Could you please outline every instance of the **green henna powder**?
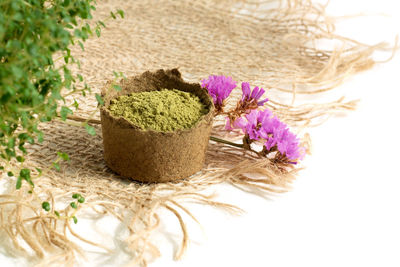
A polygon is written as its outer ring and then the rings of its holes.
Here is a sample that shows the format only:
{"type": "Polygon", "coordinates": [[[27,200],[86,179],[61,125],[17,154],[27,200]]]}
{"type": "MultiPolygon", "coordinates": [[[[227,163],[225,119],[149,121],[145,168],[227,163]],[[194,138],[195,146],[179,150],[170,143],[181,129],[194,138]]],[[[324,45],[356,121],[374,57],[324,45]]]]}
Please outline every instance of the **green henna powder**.
{"type": "Polygon", "coordinates": [[[190,129],[200,118],[200,117],[208,112],[207,108],[195,94],[174,89],[172,90],[164,89],[159,91],[155,91],[136,93],[130,95],[122,96],[112,100],[109,110],[113,116],[122,117],[144,130],[150,129],[161,132],[169,132],[181,129],[190,129]]]}

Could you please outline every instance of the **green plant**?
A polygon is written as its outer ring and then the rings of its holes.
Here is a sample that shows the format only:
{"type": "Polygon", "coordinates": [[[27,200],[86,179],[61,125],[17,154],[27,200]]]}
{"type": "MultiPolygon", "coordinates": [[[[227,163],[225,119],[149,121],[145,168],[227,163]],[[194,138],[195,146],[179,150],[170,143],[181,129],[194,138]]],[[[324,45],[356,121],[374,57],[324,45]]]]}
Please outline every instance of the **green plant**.
{"type": "MultiPolygon", "coordinates": [[[[51,121],[56,117],[66,120],[68,115],[73,114],[72,107],[78,108],[79,104],[75,100],[72,106],[65,105],[65,96],[77,93],[85,95],[90,91],[90,87],[85,83],[81,74],[73,74],[70,69],[71,64],[80,64],[71,54],[70,45],[78,44],[84,49],[83,42],[95,33],[100,37],[101,29],[106,25],[101,21],[97,21],[93,27],[86,22],[91,19],[96,2],[92,0],[5,0],[0,3],[0,156],[2,160],[0,169],[7,169],[9,175],[14,176],[7,163],[14,159],[23,165],[26,143],[42,142],[43,134],[38,128],[38,123],[51,121]],[[83,84],[78,90],[78,83],[83,84]]],[[[30,170],[21,168],[19,176],[30,183],[30,170]]],[[[85,123],[84,125],[91,134],[93,129],[85,123]]],[[[124,13],[120,10],[116,13],[123,17],[124,13]]],[[[116,18],[115,14],[111,13],[110,18],[116,18]]],[[[102,100],[96,95],[97,100],[102,100]]]]}
{"type": "MultiPolygon", "coordinates": [[[[39,123],[49,122],[57,117],[64,121],[73,113],[73,109],[79,107],[79,103],[75,100],[72,105],[66,105],[65,97],[80,93],[86,96],[90,89],[81,74],[71,72],[71,66],[76,64],[79,68],[79,60],[75,59],[71,53],[70,45],[78,45],[84,50],[83,43],[91,36],[95,34],[99,37],[106,24],[102,21],[96,21],[89,25],[88,21],[92,19],[92,14],[96,4],[96,0],[1,0],[0,5],[0,172],[4,171],[10,176],[15,176],[17,189],[21,188],[23,180],[27,182],[32,188],[29,192],[34,188],[33,176],[38,176],[42,174],[42,170],[38,169],[34,171],[24,166],[27,143],[32,144],[43,141],[43,132],[38,128],[39,123]]],[[[65,153],[58,152],[58,159],[49,166],[59,170],[59,161],[69,159],[65,153]]],[[[80,124],[85,127],[90,134],[95,134],[95,130],[84,121],[80,124]]],[[[117,14],[124,16],[123,11],[119,10],[115,13],[111,12],[109,19],[115,19],[117,14]]],[[[48,211],[49,205],[43,203],[42,208],[48,211]]],[[[96,99],[101,103],[101,97],[96,94],[96,99]]]]}
{"type": "Polygon", "coordinates": [[[67,220],[72,219],[76,225],[77,221],[78,222],[76,215],[77,210],[80,204],[82,204],[85,202],[85,198],[81,195],[77,193],[73,193],[72,197],[75,201],[70,202],[69,206],[73,211],[72,212],[68,212],[68,210],[64,210],[66,215],[62,216],[59,211],[55,210],[52,210],[51,204],[50,203],[46,201],[42,203],[42,209],[49,213],[52,216],[59,219],[63,219],[67,220]]]}

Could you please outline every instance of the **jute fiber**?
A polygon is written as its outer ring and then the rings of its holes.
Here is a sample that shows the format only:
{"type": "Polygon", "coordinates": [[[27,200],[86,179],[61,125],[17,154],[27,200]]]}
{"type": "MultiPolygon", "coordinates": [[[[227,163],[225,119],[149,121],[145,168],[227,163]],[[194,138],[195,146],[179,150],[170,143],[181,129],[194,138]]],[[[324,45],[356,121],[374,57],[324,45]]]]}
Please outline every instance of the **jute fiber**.
{"type": "MultiPolygon", "coordinates": [[[[125,19],[107,21],[107,27],[100,38],[93,38],[86,42],[84,52],[78,46],[72,50],[81,60],[81,73],[95,92],[99,92],[114,71],[122,71],[129,77],[149,70],[178,68],[186,81],[197,82],[211,74],[231,75],[235,81],[246,81],[266,89],[270,100],[268,106],[295,131],[318,123],[335,112],[354,109],[355,102],[311,103],[297,105],[296,96],[303,94],[316,94],[332,89],[350,75],[370,68],[375,64],[370,55],[377,49],[389,49],[384,43],[370,46],[335,35],[332,20],[325,15],[324,7],[306,0],[270,1],[221,0],[139,0],[109,0],[99,1],[94,19],[106,18],[111,10],[122,9],[127,13],[125,19]],[[330,48],[318,47],[321,41],[331,41],[335,44],[330,48]],[[282,102],[279,95],[289,95],[291,100],[282,102]]],[[[121,227],[129,233],[124,242],[125,252],[131,256],[130,265],[146,265],[149,260],[160,255],[151,238],[161,219],[159,211],[168,211],[175,216],[182,230],[182,243],[175,256],[178,260],[185,251],[189,240],[188,233],[182,214],[186,213],[196,219],[183,204],[188,201],[209,205],[236,213],[241,211],[232,205],[216,202],[202,191],[221,183],[227,183],[245,190],[256,189],[268,194],[283,192],[287,190],[299,167],[279,166],[251,152],[209,141],[205,167],[189,179],[174,183],[142,184],[120,177],[107,168],[103,157],[102,142],[97,105],[94,97],[89,98],[73,95],[68,98],[80,101],[80,108],[67,124],[57,121],[41,125],[45,135],[45,143],[30,147],[26,166],[44,169],[42,175],[34,180],[36,187],[31,195],[25,182],[21,190],[15,190],[15,180],[2,175],[8,190],[0,196],[0,230],[2,249],[42,266],[60,265],[72,266],[78,257],[84,257],[86,252],[79,247],[75,238],[101,248],[113,255],[116,248],[111,244],[97,244],[85,237],[77,234],[73,222],[62,218],[75,212],[77,217],[92,214],[106,214],[121,221],[121,227]],[[77,121],[92,117],[90,121],[96,128],[98,134],[92,138],[83,128],[72,125],[77,121]],[[71,161],[62,163],[60,172],[50,168],[58,151],[69,153],[71,161]],[[73,193],[80,193],[87,199],[76,211],[68,205],[73,193]],[[57,219],[52,212],[45,212],[40,206],[44,200],[60,211],[61,218],[57,219]]],[[[236,140],[238,133],[227,134],[223,130],[224,119],[216,118],[211,135],[236,140]]]]}

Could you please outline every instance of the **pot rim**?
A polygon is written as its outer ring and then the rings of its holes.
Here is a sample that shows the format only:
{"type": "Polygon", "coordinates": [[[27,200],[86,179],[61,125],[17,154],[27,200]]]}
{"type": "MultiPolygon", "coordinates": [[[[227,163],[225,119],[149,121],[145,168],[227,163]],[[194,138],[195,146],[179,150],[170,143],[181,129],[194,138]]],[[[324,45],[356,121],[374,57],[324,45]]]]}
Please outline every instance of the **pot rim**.
{"type": "MultiPolygon", "coordinates": [[[[199,90],[198,91],[204,95],[200,96],[196,94],[201,100],[208,108],[208,112],[202,115],[198,120],[191,128],[179,129],[172,131],[165,132],[157,131],[150,129],[143,129],[129,121],[122,116],[116,116],[112,115],[108,108],[112,100],[120,96],[124,95],[128,95],[132,93],[132,92],[125,94],[120,94],[107,100],[107,103],[100,107],[100,111],[102,115],[116,122],[119,128],[127,128],[134,129],[140,132],[146,133],[146,132],[154,134],[167,135],[185,134],[185,133],[193,131],[202,126],[209,123],[212,119],[214,112],[215,108],[211,97],[208,93],[207,89],[201,87],[199,83],[189,83],[183,80],[180,76],[180,72],[176,69],[166,70],[171,73],[175,76],[168,75],[171,79],[175,79],[179,82],[193,86],[198,86],[199,90]],[[203,98],[206,97],[209,103],[204,103],[203,98]]],[[[104,98],[106,96],[108,87],[112,84],[112,80],[108,80],[104,86],[101,91],[101,96],[104,98]]],[[[145,74],[151,71],[147,71],[137,76],[132,76],[125,79],[133,79],[142,77],[145,74]]],[[[174,89],[186,92],[180,88],[159,88],[162,89],[172,90],[174,89]]],[[[167,72],[161,69],[153,73],[163,72],[164,74],[167,72]]],[[[122,80],[121,80],[116,84],[121,85],[122,80]]]]}

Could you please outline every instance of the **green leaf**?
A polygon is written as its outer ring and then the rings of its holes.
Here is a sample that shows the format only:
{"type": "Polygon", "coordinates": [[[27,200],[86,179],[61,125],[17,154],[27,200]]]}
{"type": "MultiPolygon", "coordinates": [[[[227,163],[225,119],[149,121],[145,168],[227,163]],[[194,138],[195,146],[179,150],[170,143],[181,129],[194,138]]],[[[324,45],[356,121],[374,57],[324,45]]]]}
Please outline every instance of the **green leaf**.
{"type": "Polygon", "coordinates": [[[78,222],[78,218],[77,220],[76,216],[73,216],[72,218],[75,224],[79,223],[78,222]]]}
{"type": "Polygon", "coordinates": [[[64,0],[63,4],[61,4],[65,7],[68,7],[70,4],[70,0],[64,0]]]}
{"type": "Polygon", "coordinates": [[[26,181],[33,187],[34,187],[34,184],[32,180],[31,179],[31,175],[30,173],[32,172],[28,169],[21,169],[19,178],[20,177],[26,181]]]}
{"type": "Polygon", "coordinates": [[[59,91],[60,90],[53,90],[51,95],[54,99],[58,100],[62,100],[63,99],[59,91]]]}
{"type": "Polygon", "coordinates": [[[97,37],[100,37],[101,33],[99,28],[96,28],[95,30],[97,37]]]}
{"type": "Polygon", "coordinates": [[[85,202],[85,198],[84,197],[80,197],[78,200],[79,203],[84,203],[85,202]]]}
{"type": "Polygon", "coordinates": [[[72,198],[77,199],[81,196],[80,194],[76,193],[75,192],[72,196],[72,198]]]}
{"type": "Polygon", "coordinates": [[[116,17],[114,13],[112,12],[110,12],[110,16],[114,19],[116,19],[116,17]]]}
{"type": "Polygon", "coordinates": [[[74,36],[78,38],[82,38],[82,31],[78,29],[75,29],[74,32],[74,36]]]}
{"type": "Polygon", "coordinates": [[[121,86],[117,85],[113,85],[113,88],[117,91],[121,91],[122,90],[121,86]]]}
{"type": "Polygon", "coordinates": [[[18,162],[22,162],[21,163],[25,161],[26,160],[22,157],[21,156],[17,156],[16,158],[18,162]]]}
{"type": "Polygon", "coordinates": [[[15,138],[10,138],[7,144],[8,149],[9,148],[13,148],[15,145],[15,138]]]}
{"type": "Polygon", "coordinates": [[[118,10],[117,13],[122,17],[120,18],[124,18],[124,11],[122,10],[118,10]]]}
{"type": "Polygon", "coordinates": [[[54,211],[54,213],[59,219],[60,217],[60,213],[58,211],[54,211]]]}
{"type": "Polygon", "coordinates": [[[12,65],[14,66],[10,66],[12,67],[10,68],[12,73],[15,77],[18,80],[22,78],[24,74],[23,69],[19,67],[15,66],[17,65],[12,65]]]}
{"type": "Polygon", "coordinates": [[[73,114],[73,111],[67,107],[66,106],[62,106],[64,107],[61,107],[60,114],[62,120],[65,121],[67,118],[69,114],[73,114]]]}
{"type": "Polygon", "coordinates": [[[42,207],[45,211],[49,212],[47,211],[50,211],[51,207],[49,202],[44,202],[42,203],[42,207]]]}
{"type": "Polygon", "coordinates": [[[28,169],[21,169],[20,172],[20,176],[24,179],[29,179],[30,177],[30,170],[28,169]]]}
{"type": "Polygon", "coordinates": [[[70,205],[72,208],[77,209],[77,204],[75,202],[71,202],[70,205]]]}
{"type": "Polygon", "coordinates": [[[43,132],[40,131],[38,134],[38,141],[39,143],[43,143],[44,139],[43,136],[43,132]]]}
{"type": "Polygon", "coordinates": [[[70,159],[68,154],[66,153],[61,152],[57,152],[58,157],[65,161],[69,161],[70,159]]]}
{"type": "Polygon", "coordinates": [[[105,28],[106,28],[106,24],[105,26],[104,22],[100,21],[98,21],[98,24],[105,28]]]}
{"type": "Polygon", "coordinates": [[[12,150],[8,148],[5,149],[7,155],[10,157],[16,157],[16,155],[15,150],[12,150]]]}
{"type": "Polygon", "coordinates": [[[22,178],[20,177],[18,177],[16,183],[16,189],[19,190],[21,188],[22,184],[22,178]]]}
{"type": "Polygon", "coordinates": [[[52,165],[55,170],[60,171],[60,165],[58,163],[54,162],[53,161],[53,165],[52,165]]]}
{"type": "Polygon", "coordinates": [[[18,148],[18,149],[24,153],[25,155],[27,152],[27,151],[23,145],[19,145],[18,148]]]}
{"type": "Polygon", "coordinates": [[[26,141],[24,140],[28,141],[31,145],[32,144],[34,143],[34,139],[31,137],[26,133],[22,133],[18,135],[18,139],[21,141],[26,141]]]}
{"type": "Polygon", "coordinates": [[[77,111],[79,107],[79,104],[74,98],[74,101],[73,106],[74,106],[77,111]]]}
{"type": "Polygon", "coordinates": [[[99,94],[96,93],[95,95],[96,99],[100,106],[103,106],[104,104],[104,102],[102,98],[99,94]]]}
{"type": "Polygon", "coordinates": [[[80,41],[78,41],[79,46],[80,46],[83,51],[85,50],[84,47],[83,43],[80,41]]]}
{"type": "Polygon", "coordinates": [[[7,175],[10,177],[14,176],[13,172],[9,171],[8,173],[7,171],[7,175]]]}
{"type": "Polygon", "coordinates": [[[95,128],[87,124],[84,125],[86,126],[84,126],[86,130],[90,135],[95,136],[96,134],[95,128]]]}
{"type": "Polygon", "coordinates": [[[84,27],[81,28],[84,29],[88,34],[92,35],[92,32],[91,27],[87,22],[84,27]]]}

